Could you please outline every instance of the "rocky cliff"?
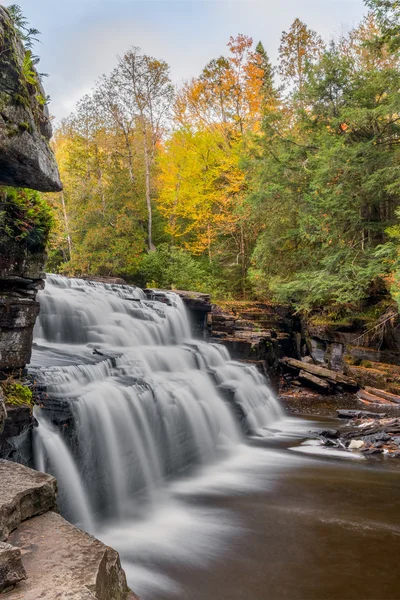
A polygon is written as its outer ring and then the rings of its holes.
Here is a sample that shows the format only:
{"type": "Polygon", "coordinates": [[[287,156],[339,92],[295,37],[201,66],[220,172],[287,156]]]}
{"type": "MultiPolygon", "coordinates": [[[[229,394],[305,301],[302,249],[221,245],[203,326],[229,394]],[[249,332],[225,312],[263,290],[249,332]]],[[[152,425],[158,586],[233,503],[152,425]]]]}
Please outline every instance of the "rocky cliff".
{"type": "MultiPolygon", "coordinates": [[[[30,360],[33,328],[39,309],[35,293],[43,286],[46,241],[51,219],[48,209],[38,194],[30,190],[57,191],[62,188],[56,162],[49,144],[52,132],[44,91],[39,76],[34,68],[30,52],[25,49],[7,10],[0,5],[0,186],[14,186],[0,188],[0,377],[3,378],[11,373],[19,373],[30,360]],[[15,187],[32,188],[16,190],[15,187]]],[[[16,431],[9,416],[6,429],[0,440],[0,456],[7,441],[8,430],[16,431]]],[[[0,398],[0,435],[6,418],[4,403],[0,398]]],[[[28,428],[32,424],[29,419],[28,428]]]]}
{"type": "Polygon", "coordinates": [[[45,95],[40,79],[32,63],[29,51],[25,50],[7,11],[4,7],[0,6],[0,184],[16,186],[45,191],[60,191],[62,188],[57,166],[49,144],[52,132],[45,95]]]}

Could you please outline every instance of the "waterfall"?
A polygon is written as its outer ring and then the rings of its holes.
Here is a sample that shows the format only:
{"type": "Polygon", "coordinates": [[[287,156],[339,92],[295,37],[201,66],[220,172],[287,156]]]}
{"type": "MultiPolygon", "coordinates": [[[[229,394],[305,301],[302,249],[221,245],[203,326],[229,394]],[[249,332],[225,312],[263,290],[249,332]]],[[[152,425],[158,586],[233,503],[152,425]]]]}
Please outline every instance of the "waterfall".
{"type": "Polygon", "coordinates": [[[40,424],[35,433],[35,454],[37,468],[54,474],[59,482],[61,511],[77,524],[90,531],[96,528],[96,523],[134,518],[143,508],[156,507],[163,497],[167,481],[200,466],[208,465],[230,455],[243,442],[243,433],[236,415],[241,414],[245,429],[255,431],[269,426],[281,417],[281,409],[268,388],[265,379],[255,367],[232,361],[224,346],[192,339],[186,310],[180,297],[172,292],[165,293],[165,302],[149,301],[143,291],[132,286],[105,284],[49,275],[44,289],[39,295],[41,310],[35,329],[31,368],[44,400],[34,413],[40,424]]]}

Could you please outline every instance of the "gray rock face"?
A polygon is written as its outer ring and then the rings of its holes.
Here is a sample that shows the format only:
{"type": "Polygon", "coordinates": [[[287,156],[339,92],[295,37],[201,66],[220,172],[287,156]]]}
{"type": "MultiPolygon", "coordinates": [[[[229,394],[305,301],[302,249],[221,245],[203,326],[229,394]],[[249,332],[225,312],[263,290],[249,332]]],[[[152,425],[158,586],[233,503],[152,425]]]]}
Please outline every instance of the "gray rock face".
{"type": "Polygon", "coordinates": [[[41,191],[60,191],[62,187],[55,158],[49,144],[52,133],[47,106],[44,102],[44,92],[37,74],[31,75],[27,70],[35,73],[34,68],[24,66],[25,50],[14,29],[7,10],[0,5],[0,184],[35,189],[41,191]]]}
{"type": "Polygon", "coordinates": [[[15,590],[5,595],[5,600],[39,600],[54,600],[55,598],[77,600],[133,600],[138,598],[128,588],[124,571],[121,567],[118,553],[91,536],[74,527],[53,511],[24,522],[10,537],[10,542],[22,550],[28,579],[20,583],[15,590]]]}
{"type": "Polygon", "coordinates": [[[22,243],[13,242],[9,237],[0,234],[0,370],[22,369],[30,361],[33,329],[39,310],[39,303],[35,301],[37,290],[43,287],[43,267],[45,259],[44,251],[32,252],[22,243]]]}
{"type": "Polygon", "coordinates": [[[21,465],[0,459],[0,480],[1,484],[0,505],[0,541],[5,541],[13,530],[26,520],[50,510],[56,510],[56,495],[57,485],[56,481],[52,476],[29,469],[21,465]]]}
{"type": "Polygon", "coordinates": [[[37,426],[37,422],[32,414],[31,407],[27,406],[6,406],[7,417],[4,423],[4,428],[2,433],[0,433],[0,459],[13,461],[28,467],[33,467],[33,440],[32,442],[33,429],[37,426]]]}
{"type": "Polygon", "coordinates": [[[0,391],[0,435],[1,435],[4,429],[4,425],[7,417],[7,413],[4,401],[3,395],[0,391]]]}
{"type": "Polygon", "coordinates": [[[15,548],[9,544],[0,542],[0,593],[12,588],[18,583],[27,578],[26,572],[22,564],[21,551],[19,548],[15,548]]]}

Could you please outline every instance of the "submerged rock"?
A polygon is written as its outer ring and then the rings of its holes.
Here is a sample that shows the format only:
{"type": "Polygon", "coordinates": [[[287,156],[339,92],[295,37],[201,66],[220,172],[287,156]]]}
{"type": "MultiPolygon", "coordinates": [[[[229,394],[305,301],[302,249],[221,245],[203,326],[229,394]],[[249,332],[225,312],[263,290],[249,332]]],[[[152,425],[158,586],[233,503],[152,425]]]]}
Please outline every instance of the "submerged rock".
{"type": "Polygon", "coordinates": [[[6,9],[0,5],[0,184],[35,189],[41,191],[60,191],[62,187],[56,162],[49,144],[52,132],[45,94],[38,75],[30,60],[30,55],[25,50],[6,9]]]}

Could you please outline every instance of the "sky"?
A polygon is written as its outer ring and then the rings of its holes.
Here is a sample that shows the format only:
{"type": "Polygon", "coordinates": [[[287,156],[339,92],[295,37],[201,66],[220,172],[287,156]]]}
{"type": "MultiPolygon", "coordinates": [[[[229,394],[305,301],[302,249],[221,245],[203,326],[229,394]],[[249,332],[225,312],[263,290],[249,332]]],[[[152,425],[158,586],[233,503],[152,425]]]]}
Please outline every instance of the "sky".
{"type": "Polygon", "coordinates": [[[255,42],[262,41],[272,60],[275,61],[282,31],[287,30],[297,16],[327,40],[357,24],[366,12],[363,0],[5,0],[5,4],[18,3],[31,24],[41,32],[40,42],[34,50],[42,58],[38,69],[50,76],[44,80],[46,92],[51,98],[50,110],[57,121],[67,116],[74,108],[77,101],[94,86],[97,78],[113,69],[119,56],[131,46],[139,46],[146,53],[166,61],[170,64],[172,80],[176,83],[197,75],[208,61],[225,53],[229,37],[241,33],[251,36],[255,42]]]}

